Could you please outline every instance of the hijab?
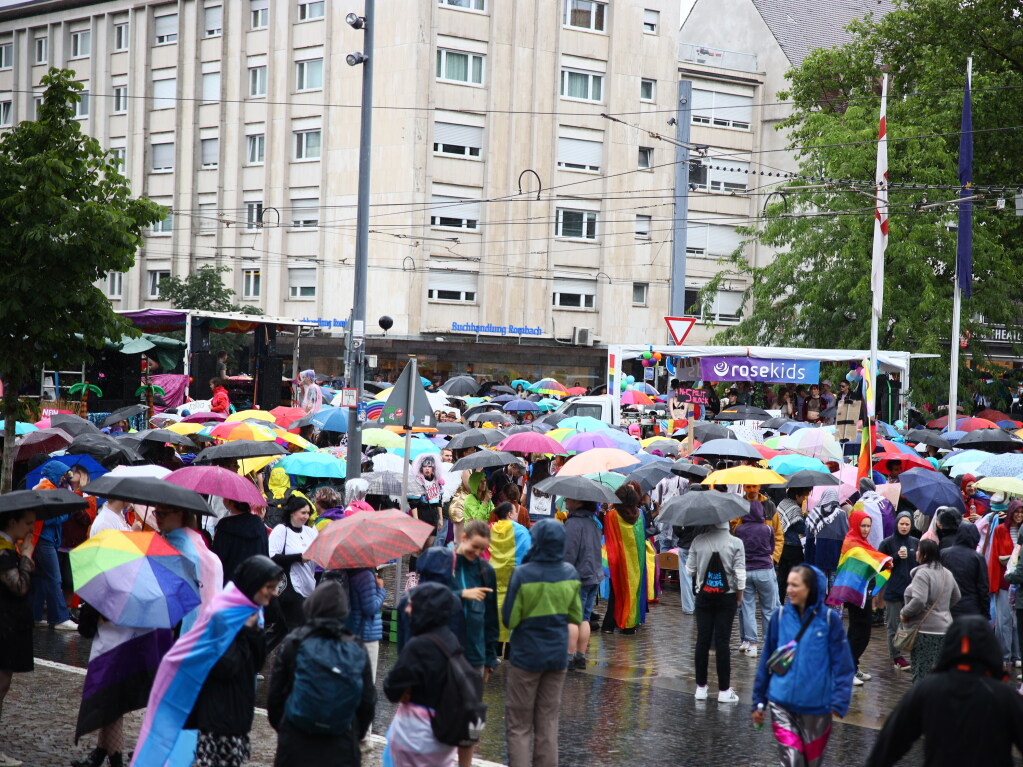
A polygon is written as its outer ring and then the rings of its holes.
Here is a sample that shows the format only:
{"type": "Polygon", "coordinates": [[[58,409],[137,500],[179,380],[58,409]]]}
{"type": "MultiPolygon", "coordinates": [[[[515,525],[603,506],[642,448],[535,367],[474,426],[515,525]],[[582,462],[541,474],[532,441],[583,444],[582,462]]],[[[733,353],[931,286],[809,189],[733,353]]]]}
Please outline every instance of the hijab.
{"type": "MultiPolygon", "coordinates": [[[[858,509],[853,511],[849,518],[849,529],[843,543],[843,550],[849,545],[859,546],[868,550],[875,551],[877,550],[861,535],[860,526],[865,519],[870,519],[870,515],[863,511],[858,509]]],[[[871,520],[873,525],[875,521],[871,520]]]]}
{"type": "Polygon", "coordinates": [[[807,534],[816,537],[826,525],[833,521],[837,515],[844,512],[840,505],[838,494],[836,490],[829,489],[824,491],[821,500],[811,511],[807,517],[807,534]]]}

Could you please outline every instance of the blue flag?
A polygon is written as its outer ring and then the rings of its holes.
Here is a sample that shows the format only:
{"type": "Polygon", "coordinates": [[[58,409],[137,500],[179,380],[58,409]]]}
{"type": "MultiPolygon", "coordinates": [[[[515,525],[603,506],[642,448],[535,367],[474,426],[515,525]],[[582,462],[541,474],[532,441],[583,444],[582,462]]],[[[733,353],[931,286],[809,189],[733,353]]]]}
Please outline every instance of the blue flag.
{"type": "Polygon", "coordinates": [[[972,200],[963,199],[973,197],[972,180],[973,146],[972,139],[973,126],[972,121],[970,78],[968,73],[964,94],[961,127],[958,174],[961,188],[960,193],[956,267],[958,283],[964,297],[969,298],[971,294],[972,278],[972,200]]]}

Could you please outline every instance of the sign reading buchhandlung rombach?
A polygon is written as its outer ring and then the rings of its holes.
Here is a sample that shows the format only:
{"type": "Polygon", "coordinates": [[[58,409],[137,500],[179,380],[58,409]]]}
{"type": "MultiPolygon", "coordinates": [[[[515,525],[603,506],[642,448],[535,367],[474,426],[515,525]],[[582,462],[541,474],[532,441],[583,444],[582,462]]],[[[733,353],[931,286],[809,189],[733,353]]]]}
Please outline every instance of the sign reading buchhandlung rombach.
{"type": "Polygon", "coordinates": [[[744,357],[702,357],[700,361],[702,378],[706,381],[742,381],[810,384],[819,382],[820,372],[820,361],[814,361],[744,357]]]}

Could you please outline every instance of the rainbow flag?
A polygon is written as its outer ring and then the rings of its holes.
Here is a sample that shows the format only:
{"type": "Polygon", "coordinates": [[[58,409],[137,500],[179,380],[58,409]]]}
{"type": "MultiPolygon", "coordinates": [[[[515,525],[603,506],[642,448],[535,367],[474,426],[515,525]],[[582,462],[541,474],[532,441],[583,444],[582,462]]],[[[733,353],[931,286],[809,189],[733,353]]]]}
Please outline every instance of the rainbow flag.
{"type": "Polygon", "coordinates": [[[610,579],[615,596],[614,619],[619,628],[631,628],[645,622],[648,594],[648,582],[646,540],[643,533],[643,519],[642,514],[634,525],[627,525],[613,510],[605,518],[605,552],[610,579]]]}
{"type": "Polygon", "coordinates": [[[366,414],[366,420],[379,420],[386,403],[383,401],[375,400],[367,403],[366,414]]]}
{"type": "Polygon", "coordinates": [[[835,581],[825,602],[830,605],[839,605],[846,602],[862,607],[866,605],[868,588],[871,578],[875,579],[875,586],[870,596],[878,594],[889,578],[892,558],[873,549],[865,547],[854,541],[846,540],[843,544],[835,581]]]}

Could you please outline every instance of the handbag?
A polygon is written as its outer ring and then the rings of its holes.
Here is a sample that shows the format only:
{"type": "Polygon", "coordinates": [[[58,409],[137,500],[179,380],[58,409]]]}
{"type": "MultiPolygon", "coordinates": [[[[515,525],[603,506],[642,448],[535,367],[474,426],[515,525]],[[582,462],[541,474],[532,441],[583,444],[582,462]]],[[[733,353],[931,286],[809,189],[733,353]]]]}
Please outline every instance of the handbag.
{"type": "Polygon", "coordinates": [[[901,619],[892,642],[896,649],[906,652],[911,652],[915,644],[921,626],[935,606],[937,599],[928,608],[921,618],[912,628],[908,627],[901,619]]]}
{"type": "Polygon", "coordinates": [[[770,673],[783,676],[789,671],[794,661],[797,645],[817,612],[815,607],[807,616],[795,638],[773,651],[767,660],[767,667],[770,673]]]}

